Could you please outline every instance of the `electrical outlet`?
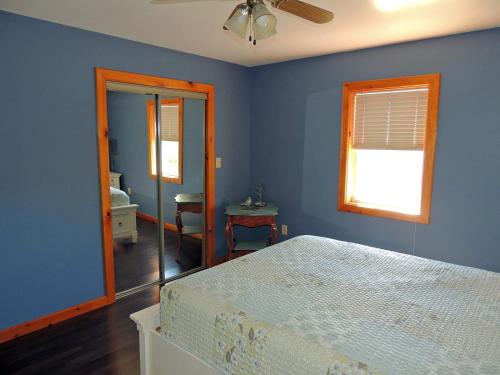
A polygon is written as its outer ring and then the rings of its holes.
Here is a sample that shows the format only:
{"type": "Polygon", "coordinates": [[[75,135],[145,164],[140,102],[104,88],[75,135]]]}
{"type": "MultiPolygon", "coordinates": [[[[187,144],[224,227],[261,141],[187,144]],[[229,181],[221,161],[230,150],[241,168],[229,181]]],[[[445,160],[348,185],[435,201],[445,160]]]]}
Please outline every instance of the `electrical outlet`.
{"type": "Polygon", "coordinates": [[[216,168],[219,169],[222,167],[222,158],[220,157],[216,157],[216,168]]]}
{"type": "Polygon", "coordinates": [[[281,232],[283,236],[287,236],[288,232],[287,226],[286,224],[282,224],[281,228],[281,232]]]}
{"type": "Polygon", "coordinates": [[[127,187],[127,192],[129,196],[132,194],[132,188],[131,187],[127,187]]]}

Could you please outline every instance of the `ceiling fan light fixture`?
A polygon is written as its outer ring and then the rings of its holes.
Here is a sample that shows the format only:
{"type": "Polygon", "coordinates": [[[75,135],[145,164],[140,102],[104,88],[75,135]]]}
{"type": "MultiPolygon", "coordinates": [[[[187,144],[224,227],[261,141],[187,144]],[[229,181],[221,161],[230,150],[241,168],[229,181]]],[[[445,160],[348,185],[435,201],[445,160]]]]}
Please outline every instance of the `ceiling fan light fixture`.
{"type": "Polygon", "coordinates": [[[263,2],[257,2],[253,7],[252,11],[253,23],[252,25],[254,34],[254,39],[257,40],[265,39],[274,35],[277,33],[276,27],[277,23],[277,19],[266,7],[263,2]]]}
{"type": "Polygon", "coordinates": [[[249,21],[250,21],[251,7],[245,3],[237,5],[223,26],[224,30],[229,30],[233,32],[242,38],[245,38],[247,32],[249,21]]]}

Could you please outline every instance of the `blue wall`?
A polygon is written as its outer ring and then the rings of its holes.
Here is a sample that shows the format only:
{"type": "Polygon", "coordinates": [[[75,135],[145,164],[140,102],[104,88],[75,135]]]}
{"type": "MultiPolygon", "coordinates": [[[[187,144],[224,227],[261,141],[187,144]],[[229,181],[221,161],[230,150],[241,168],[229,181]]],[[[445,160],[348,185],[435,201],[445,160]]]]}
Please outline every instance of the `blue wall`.
{"type": "Polygon", "coordinates": [[[288,224],[290,237],[300,234],[316,234],[408,253],[412,252],[415,233],[415,255],[465,265],[500,271],[500,82],[500,29],[479,32],[269,65],[252,69],[251,181],[264,180],[268,189],[267,198],[276,202],[280,208],[280,222],[288,224]],[[341,88],[343,82],[428,73],[441,72],[442,79],[431,221],[430,225],[420,225],[341,212],[337,212],[337,201],[341,108],[341,88]]]}
{"type": "MultiPolygon", "coordinates": [[[[110,157],[115,159],[114,170],[123,174],[121,178],[121,189],[127,192],[127,187],[132,188],[131,203],[139,204],[138,211],[157,217],[156,188],[156,180],[151,179],[149,175],[149,156],[146,102],[153,97],[144,95],[116,92],[108,92],[108,118],[109,138],[117,141],[118,155],[110,157]]],[[[183,184],[163,183],[164,218],[166,222],[175,224],[176,203],[174,199],[177,193],[203,193],[203,169],[204,145],[203,141],[205,114],[204,110],[205,104],[203,100],[189,99],[183,99],[183,184]]],[[[202,215],[183,213],[183,223],[189,225],[201,225],[202,215]]]]}
{"type": "Polygon", "coordinates": [[[256,181],[263,180],[267,187],[266,199],[274,201],[280,206],[280,221],[289,225],[290,236],[306,233],[328,236],[408,253],[413,251],[413,239],[415,234],[415,255],[500,271],[499,231],[500,197],[500,110],[498,90],[500,86],[500,29],[294,61],[249,69],[218,61],[6,13],[0,11],[0,113],[1,209],[4,214],[0,217],[0,278],[1,288],[0,329],[69,307],[104,294],[98,181],[94,70],[95,66],[215,84],[216,91],[216,154],[223,157],[223,168],[216,173],[216,237],[218,255],[225,253],[223,208],[226,203],[239,200],[251,191],[256,181]],[[341,90],[342,82],[426,73],[442,72],[442,84],[431,225],[420,225],[337,212],[337,194],[341,90]]]}
{"type": "Polygon", "coordinates": [[[0,112],[2,116],[0,128],[0,156],[2,177],[0,181],[1,210],[0,225],[0,281],[1,287],[0,329],[23,322],[102,296],[104,291],[99,198],[94,67],[102,67],[215,84],[216,92],[216,153],[223,157],[223,168],[216,171],[216,241],[218,254],[225,253],[224,230],[224,206],[226,202],[239,199],[246,193],[249,183],[250,71],[236,65],[20,16],[0,11],[0,112]]]}

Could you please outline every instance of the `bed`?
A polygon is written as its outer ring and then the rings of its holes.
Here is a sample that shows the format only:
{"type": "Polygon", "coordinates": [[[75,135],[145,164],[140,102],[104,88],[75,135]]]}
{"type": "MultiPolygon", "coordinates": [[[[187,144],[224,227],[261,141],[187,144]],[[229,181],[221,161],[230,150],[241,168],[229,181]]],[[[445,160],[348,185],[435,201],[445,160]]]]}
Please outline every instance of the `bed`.
{"type": "Polygon", "coordinates": [[[136,224],[136,216],[138,205],[136,204],[130,204],[130,197],[123,191],[114,187],[110,186],[111,201],[112,209],[112,235],[113,239],[128,239],[131,243],[136,243],[138,239],[138,234],[136,224]]]}
{"type": "Polygon", "coordinates": [[[311,236],[300,236],[252,254],[172,282],[162,288],[160,303],[131,315],[139,331],[142,375],[159,374],[291,374],[500,374],[500,274],[416,257],[346,242],[311,236]]]}

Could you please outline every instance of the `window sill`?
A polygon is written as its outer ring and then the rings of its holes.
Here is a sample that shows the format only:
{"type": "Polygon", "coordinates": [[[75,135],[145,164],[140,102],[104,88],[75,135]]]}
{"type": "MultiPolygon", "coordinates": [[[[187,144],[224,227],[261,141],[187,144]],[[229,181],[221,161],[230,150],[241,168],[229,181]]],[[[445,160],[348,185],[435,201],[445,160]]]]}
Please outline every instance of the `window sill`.
{"type": "MultiPolygon", "coordinates": [[[[162,177],[162,181],[166,183],[176,184],[178,185],[182,185],[182,177],[174,178],[166,177],[162,177]]],[[[150,173],[150,177],[152,180],[156,180],[157,178],[157,176],[155,175],[151,175],[150,173]]]]}
{"type": "Polygon", "coordinates": [[[378,217],[396,220],[405,221],[423,224],[429,224],[430,219],[428,214],[422,213],[415,215],[404,213],[375,208],[369,207],[364,206],[350,202],[339,202],[338,211],[347,212],[365,215],[378,217]]]}

